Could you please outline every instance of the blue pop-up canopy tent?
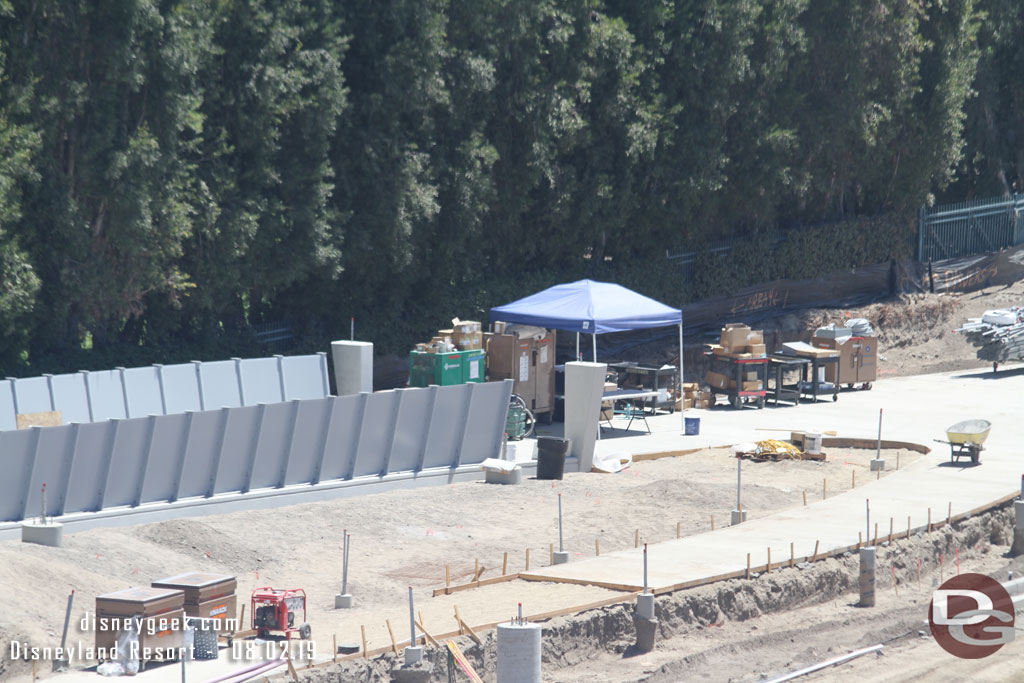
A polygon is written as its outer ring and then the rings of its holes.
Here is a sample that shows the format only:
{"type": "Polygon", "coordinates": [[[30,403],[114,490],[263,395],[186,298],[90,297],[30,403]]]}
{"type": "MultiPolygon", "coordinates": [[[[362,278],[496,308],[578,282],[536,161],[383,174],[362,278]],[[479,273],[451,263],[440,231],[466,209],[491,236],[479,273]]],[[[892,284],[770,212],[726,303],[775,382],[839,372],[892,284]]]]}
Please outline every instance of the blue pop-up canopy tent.
{"type": "Polygon", "coordinates": [[[682,312],[617,284],[585,279],[570,283],[560,284],[511,303],[490,309],[491,322],[499,321],[532,325],[577,332],[577,357],[579,357],[579,332],[593,334],[593,360],[597,361],[596,334],[678,325],[680,349],[680,382],[682,382],[683,338],[682,312]]]}

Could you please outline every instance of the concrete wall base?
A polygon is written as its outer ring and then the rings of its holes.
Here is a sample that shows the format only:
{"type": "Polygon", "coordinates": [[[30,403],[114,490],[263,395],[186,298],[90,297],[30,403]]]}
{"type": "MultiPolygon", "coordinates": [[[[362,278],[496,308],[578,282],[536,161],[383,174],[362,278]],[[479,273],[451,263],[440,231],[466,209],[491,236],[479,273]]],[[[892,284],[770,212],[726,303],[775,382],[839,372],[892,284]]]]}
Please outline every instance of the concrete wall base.
{"type": "Polygon", "coordinates": [[[569,551],[555,551],[553,554],[553,564],[556,565],[567,563],[569,560],[569,551]]]}
{"type": "Polygon", "coordinates": [[[655,619],[655,597],[653,593],[643,593],[637,596],[636,615],[645,619],[651,620],[655,619]]]}
{"type": "Polygon", "coordinates": [[[654,648],[658,625],[658,619],[646,619],[635,614],[634,621],[636,632],[636,640],[635,649],[640,652],[644,653],[652,651],[654,648]]]}
{"type": "Polygon", "coordinates": [[[881,471],[885,471],[885,467],[886,461],[883,459],[871,459],[870,464],[870,472],[881,471]]]}
{"type": "Polygon", "coordinates": [[[520,466],[510,472],[502,472],[497,470],[485,469],[485,482],[490,484],[513,485],[517,485],[522,483],[522,476],[523,472],[520,466]]]}
{"type": "Polygon", "coordinates": [[[335,609],[348,608],[352,608],[354,603],[352,594],[336,594],[335,599],[335,609]]]}
{"type": "Polygon", "coordinates": [[[742,511],[738,510],[731,510],[731,525],[736,525],[746,521],[747,515],[747,511],[745,510],[742,511]]]}
{"type": "Polygon", "coordinates": [[[21,527],[21,540],[24,542],[37,544],[54,547],[63,547],[63,524],[59,523],[24,523],[21,527]]]}

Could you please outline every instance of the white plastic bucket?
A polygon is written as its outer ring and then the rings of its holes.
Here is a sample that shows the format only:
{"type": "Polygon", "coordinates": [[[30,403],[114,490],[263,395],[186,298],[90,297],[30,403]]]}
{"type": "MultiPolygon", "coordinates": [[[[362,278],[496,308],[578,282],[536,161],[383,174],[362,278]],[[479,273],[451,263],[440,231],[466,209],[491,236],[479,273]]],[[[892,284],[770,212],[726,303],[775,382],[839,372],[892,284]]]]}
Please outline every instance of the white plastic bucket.
{"type": "Polygon", "coordinates": [[[820,454],[822,446],[822,433],[805,432],[804,443],[805,451],[810,454],[820,454]]]}

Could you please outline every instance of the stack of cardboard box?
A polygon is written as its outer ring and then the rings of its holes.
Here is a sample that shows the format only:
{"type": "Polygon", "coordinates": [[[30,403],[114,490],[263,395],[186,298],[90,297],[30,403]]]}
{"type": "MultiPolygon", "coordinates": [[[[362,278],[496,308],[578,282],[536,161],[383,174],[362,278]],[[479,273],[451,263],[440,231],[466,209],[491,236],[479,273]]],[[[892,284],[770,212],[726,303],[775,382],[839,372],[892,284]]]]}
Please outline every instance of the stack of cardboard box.
{"type": "Polygon", "coordinates": [[[705,389],[701,390],[698,383],[683,383],[683,397],[676,401],[676,410],[681,410],[697,408],[702,409],[706,409],[713,405],[713,395],[709,390],[705,389]]]}
{"type": "Polygon", "coordinates": [[[452,320],[453,328],[438,330],[437,335],[432,338],[430,342],[417,344],[415,350],[424,353],[444,353],[454,351],[483,350],[483,335],[481,323],[476,321],[463,321],[456,318],[452,320]]]}
{"type": "MultiPolygon", "coordinates": [[[[763,337],[763,332],[759,330],[751,330],[747,325],[736,323],[729,323],[721,330],[720,343],[709,345],[715,355],[730,358],[750,359],[755,358],[763,358],[767,355],[763,337]]],[[[736,389],[736,379],[724,374],[712,371],[708,371],[705,378],[705,383],[712,387],[720,389],[736,389]]],[[[758,391],[764,388],[756,370],[743,371],[741,391],[758,391]]]]}
{"type": "Polygon", "coordinates": [[[710,345],[714,354],[734,358],[757,358],[767,356],[763,336],[763,332],[759,330],[751,330],[747,325],[736,323],[731,323],[721,330],[720,343],[710,345]]]}

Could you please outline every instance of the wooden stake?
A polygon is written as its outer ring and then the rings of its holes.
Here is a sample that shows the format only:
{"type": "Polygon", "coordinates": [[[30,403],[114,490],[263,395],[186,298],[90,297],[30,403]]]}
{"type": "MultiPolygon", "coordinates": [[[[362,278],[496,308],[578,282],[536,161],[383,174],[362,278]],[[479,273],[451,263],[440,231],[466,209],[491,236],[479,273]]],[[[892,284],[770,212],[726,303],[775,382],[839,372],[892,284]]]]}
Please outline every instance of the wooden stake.
{"type": "Polygon", "coordinates": [[[479,560],[475,558],[474,575],[473,573],[474,578],[473,580],[475,581],[477,576],[479,572],[479,560]]]}
{"type": "Polygon", "coordinates": [[[900,453],[898,450],[897,454],[896,465],[896,470],[899,470],[900,464],[900,453]]]}
{"type": "Polygon", "coordinates": [[[877,470],[876,471],[876,480],[880,480],[881,469],[877,470]]]}
{"type": "Polygon", "coordinates": [[[386,619],[386,624],[390,637],[394,654],[398,654],[397,642],[396,642],[392,626],[391,625],[389,619],[386,619]]]}
{"type": "Polygon", "coordinates": [[[600,555],[600,551],[599,538],[595,538],[595,555],[598,556],[600,555]]]}
{"type": "Polygon", "coordinates": [[[908,520],[907,538],[909,539],[911,535],[911,516],[908,515],[908,517],[907,522],[908,520]]]}
{"type": "Polygon", "coordinates": [[[770,545],[767,549],[767,564],[766,573],[770,573],[771,569],[771,550],[770,545]]]}
{"type": "Polygon", "coordinates": [[[508,555],[507,550],[505,553],[504,551],[502,574],[503,576],[507,574],[508,555]]]}
{"type": "Polygon", "coordinates": [[[927,529],[929,533],[932,531],[931,514],[931,510],[929,506],[928,511],[928,516],[927,529]]]}
{"type": "Polygon", "coordinates": [[[802,493],[803,499],[803,505],[806,506],[807,506],[807,496],[806,491],[805,489],[802,493]]]}
{"type": "Polygon", "coordinates": [[[751,558],[751,557],[750,553],[747,553],[747,557],[746,578],[748,579],[750,578],[751,558]]]}
{"type": "Polygon", "coordinates": [[[368,652],[365,625],[361,625],[361,630],[363,649],[363,657],[366,658],[368,657],[368,652]]]}
{"type": "Polygon", "coordinates": [[[478,645],[482,645],[483,641],[466,622],[462,618],[456,605],[455,608],[455,615],[460,627],[460,631],[464,630],[478,645]]]}
{"type": "Polygon", "coordinates": [[[459,635],[465,635],[465,630],[464,625],[461,618],[459,610],[457,604],[454,608],[454,612],[457,623],[459,630],[459,635]]]}
{"type": "Polygon", "coordinates": [[[246,605],[243,601],[240,611],[240,615],[238,619],[238,627],[244,630],[244,620],[246,605]]]}
{"type": "Polygon", "coordinates": [[[299,679],[296,671],[294,667],[290,653],[286,650],[286,657],[287,667],[293,681],[298,681],[299,679]]]}
{"type": "Polygon", "coordinates": [[[877,546],[878,540],[878,524],[879,523],[875,522],[874,535],[874,541],[872,545],[877,546]]]}
{"type": "Polygon", "coordinates": [[[711,529],[712,531],[715,530],[715,523],[714,516],[712,513],[711,518],[711,529]]]}
{"type": "Polygon", "coordinates": [[[791,551],[791,555],[789,563],[789,567],[793,567],[795,559],[794,547],[794,543],[792,542],[791,541],[790,547],[791,551]]]}
{"type": "Polygon", "coordinates": [[[827,496],[827,478],[823,478],[822,500],[825,500],[827,496]]]}
{"type": "Polygon", "coordinates": [[[858,542],[857,547],[859,548],[863,546],[863,536],[862,532],[858,532],[858,542]]]}
{"type": "Polygon", "coordinates": [[[947,526],[951,525],[951,507],[952,505],[950,501],[948,506],[947,521],[947,526]]]}
{"type": "MultiPolygon", "coordinates": [[[[677,539],[681,538],[681,522],[677,522],[676,532],[677,534],[677,539]]],[[[714,517],[712,514],[712,531],[714,528],[714,517]]]]}
{"type": "Polygon", "coordinates": [[[450,587],[450,566],[446,564],[445,569],[446,592],[447,595],[450,587]]]}
{"type": "Polygon", "coordinates": [[[888,539],[888,540],[891,546],[892,543],[893,537],[893,529],[894,521],[892,517],[890,517],[890,527],[888,539]]]}
{"type": "Polygon", "coordinates": [[[856,470],[852,470],[851,473],[851,489],[855,488],[856,484],[855,482],[856,478],[856,470]]]}
{"type": "Polygon", "coordinates": [[[526,550],[525,562],[525,566],[527,572],[530,568],[530,550],[528,547],[526,550]]]}
{"type": "Polygon", "coordinates": [[[337,646],[337,641],[336,634],[333,634],[332,638],[333,646],[333,661],[337,662],[337,655],[338,651],[337,646]]]}
{"type": "Polygon", "coordinates": [[[639,531],[637,528],[635,531],[635,548],[639,548],[639,531]]]}
{"type": "Polygon", "coordinates": [[[817,540],[816,540],[814,552],[812,558],[812,562],[816,561],[818,557],[819,542],[821,541],[817,540]]]}
{"type": "Polygon", "coordinates": [[[553,547],[553,543],[549,543],[549,563],[550,565],[554,565],[553,547]]]}

